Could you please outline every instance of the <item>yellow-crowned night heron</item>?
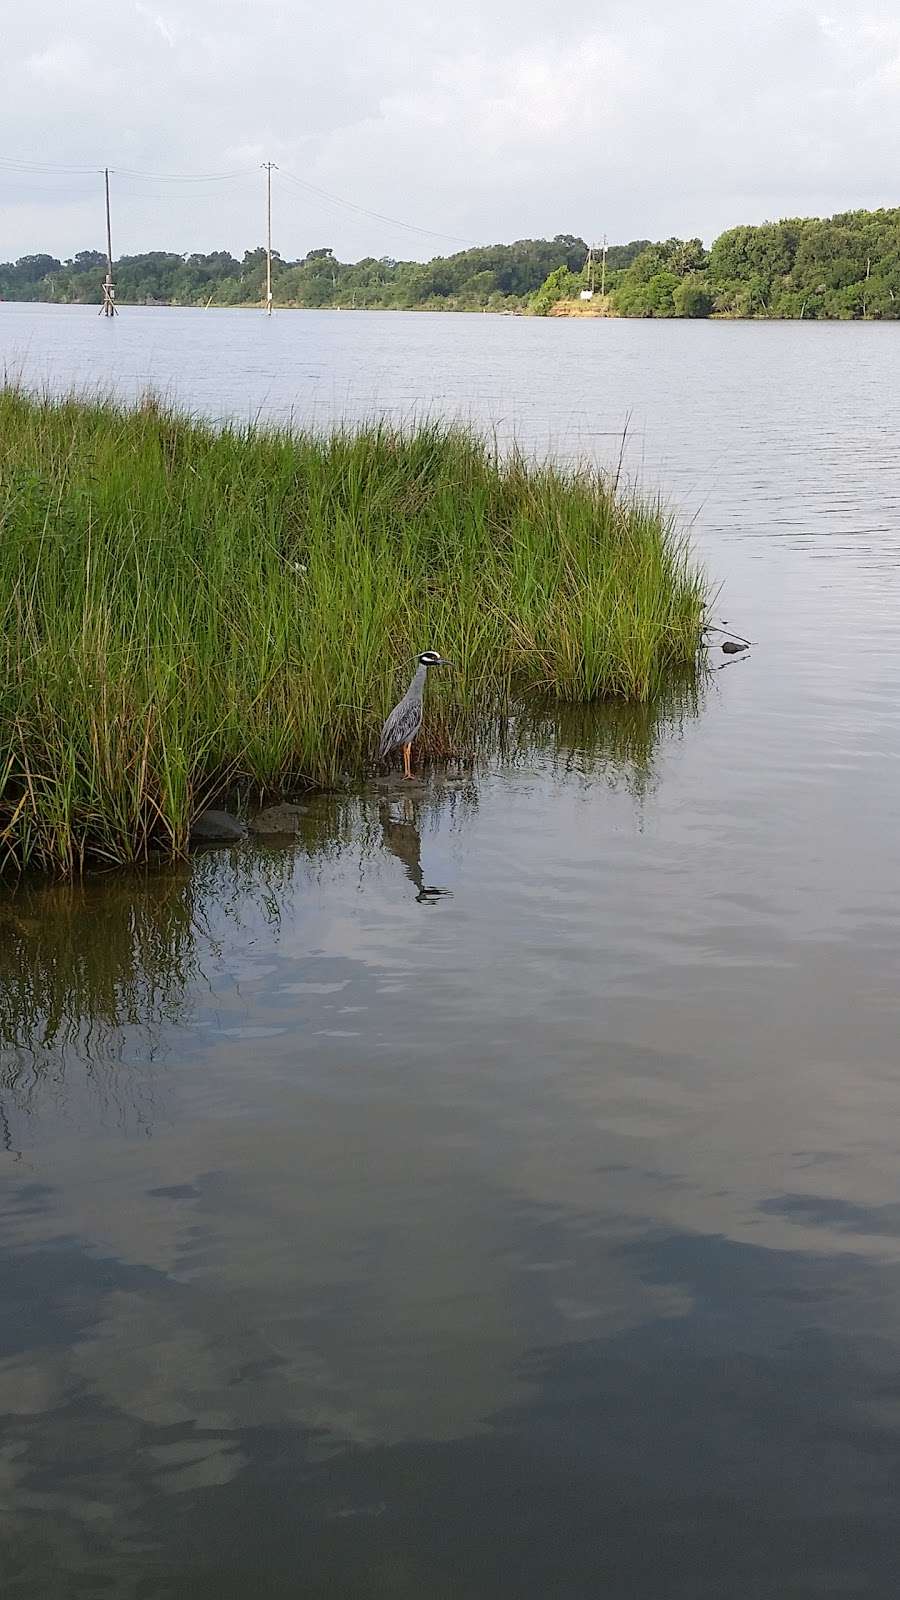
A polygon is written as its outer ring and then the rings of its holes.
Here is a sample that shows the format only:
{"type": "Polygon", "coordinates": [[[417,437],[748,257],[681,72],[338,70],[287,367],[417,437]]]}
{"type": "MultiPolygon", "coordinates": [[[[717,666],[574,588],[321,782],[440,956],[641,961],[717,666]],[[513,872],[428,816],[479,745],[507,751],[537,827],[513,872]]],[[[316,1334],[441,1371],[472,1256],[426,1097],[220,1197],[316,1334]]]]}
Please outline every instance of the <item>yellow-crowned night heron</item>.
{"type": "Polygon", "coordinates": [[[411,779],[410,751],[412,743],[419,733],[423,717],[423,695],[428,668],[433,666],[452,665],[437,652],[430,650],[419,654],[417,669],[405,695],[390,713],[383,726],[378,753],[379,760],[383,760],[395,749],[402,747],[404,762],[404,778],[411,779]]]}

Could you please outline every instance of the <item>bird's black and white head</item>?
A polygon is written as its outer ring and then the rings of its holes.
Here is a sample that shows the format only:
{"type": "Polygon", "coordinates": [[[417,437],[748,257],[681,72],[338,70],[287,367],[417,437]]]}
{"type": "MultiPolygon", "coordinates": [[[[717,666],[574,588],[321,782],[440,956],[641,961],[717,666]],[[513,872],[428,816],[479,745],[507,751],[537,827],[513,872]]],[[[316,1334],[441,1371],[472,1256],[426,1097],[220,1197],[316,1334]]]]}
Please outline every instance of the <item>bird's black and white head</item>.
{"type": "Polygon", "coordinates": [[[428,650],[419,654],[418,659],[419,664],[426,667],[439,666],[448,666],[453,664],[450,661],[442,657],[438,652],[432,650],[428,650]]]}

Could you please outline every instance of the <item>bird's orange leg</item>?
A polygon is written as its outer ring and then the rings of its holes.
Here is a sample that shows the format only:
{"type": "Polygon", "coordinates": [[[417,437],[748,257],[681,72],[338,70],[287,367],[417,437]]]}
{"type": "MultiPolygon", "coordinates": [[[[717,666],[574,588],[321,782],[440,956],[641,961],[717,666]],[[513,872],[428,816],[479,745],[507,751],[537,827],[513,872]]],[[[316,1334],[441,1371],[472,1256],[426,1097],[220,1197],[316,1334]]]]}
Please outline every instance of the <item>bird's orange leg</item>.
{"type": "Polygon", "coordinates": [[[404,779],[412,779],[413,775],[411,769],[411,743],[408,743],[403,746],[404,768],[404,779]]]}

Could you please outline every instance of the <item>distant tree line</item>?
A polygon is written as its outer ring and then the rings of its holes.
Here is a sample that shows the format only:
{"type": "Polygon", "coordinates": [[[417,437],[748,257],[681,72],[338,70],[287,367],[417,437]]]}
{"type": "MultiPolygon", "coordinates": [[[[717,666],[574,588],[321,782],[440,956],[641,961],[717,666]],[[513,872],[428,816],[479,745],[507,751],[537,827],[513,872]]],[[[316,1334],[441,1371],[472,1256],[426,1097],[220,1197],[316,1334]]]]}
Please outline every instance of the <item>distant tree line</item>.
{"type": "MultiPolygon", "coordinates": [[[[524,308],[549,273],[560,267],[575,273],[586,259],[586,242],[572,235],[557,235],[553,240],[531,240],[474,248],[426,263],[369,257],[353,264],[339,261],[331,248],[316,248],[296,262],[273,256],[273,294],[277,304],[300,307],[419,308],[456,310],[524,308]]],[[[240,262],[227,251],[187,255],[158,251],[119,258],[113,269],[118,302],[143,305],[222,306],[261,304],[265,290],[265,250],[247,250],[240,262]]],[[[0,299],[100,305],[107,258],[99,251],[81,251],[65,262],[48,255],[30,255],[0,266],[0,299]]]]}
{"type": "MultiPolygon", "coordinates": [[[[639,240],[609,248],[606,265],[607,308],[614,314],[637,317],[894,318],[900,315],[900,209],[850,212],[827,219],[795,219],[730,229],[707,250],[700,239],[639,240]]],[[[525,310],[544,315],[588,286],[587,244],[577,236],[561,233],[551,240],[528,240],[469,249],[425,263],[368,257],[356,263],[340,262],[330,247],[315,248],[295,262],[273,257],[273,291],[277,303],[288,306],[468,310],[525,310]]],[[[148,305],[232,306],[261,304],[265,290],[265,253],[262,247],[247,251],[240,261],[226,251],[187,255],[158,251],[122,257],[115,264],[116,293],[120,303],[148,305]]],[[[39,253],[0,266],[0,298],[99,305],[106,262],[100,251],[82,251],[66,262],[39,253]]]]}
{"type": "MultiPolygon", "coordinates": [[[[731,229],[721,235],[707,252],[700,239],[673,239],[643,246],[625,266],[611,261],[607,277],[608,309],[615,315],[638,317],[720,317],[807,319],[892,319],[900,316],[900,209],[846,212],[828,219],[795,219],[731,229]]],[[[585,266],[575,272],[564,266],[553,269],[532,300],[532,310],[545,315],[561,300],[576,298],[588,281],[585,266]]]]}

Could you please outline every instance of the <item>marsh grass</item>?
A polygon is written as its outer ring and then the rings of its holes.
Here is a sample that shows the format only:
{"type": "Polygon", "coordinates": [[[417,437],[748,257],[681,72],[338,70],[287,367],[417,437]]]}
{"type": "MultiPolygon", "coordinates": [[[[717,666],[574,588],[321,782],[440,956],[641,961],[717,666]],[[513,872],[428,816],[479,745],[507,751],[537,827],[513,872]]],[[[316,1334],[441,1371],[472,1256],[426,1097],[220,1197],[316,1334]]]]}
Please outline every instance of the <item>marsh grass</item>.
{"type": "Polygon", "coordinates": [[[102,400],[36,398],[9,386],[0,397],[0,871],[33,867],[72,874],[88,861],[118,863],[184,850],[192,811],[229,782],[250,782],[259,793],[335,784],[363,773],[384,715],[407,681],[418,650],[435,645],[456,661],[458,671],[430,684],[425,757],[471,751],[477,710],[532,689],[578,703],[607,695],[651,703],[673,669],[697,664],[704,613],[705,587],[683,540],[661,508],[620,492],[602,476],[495,454],[485,441],[459,428],[433,423],[402,430],[381,424],[324,435],[200,424],[150,398],[133,410],[102,400]]]}

